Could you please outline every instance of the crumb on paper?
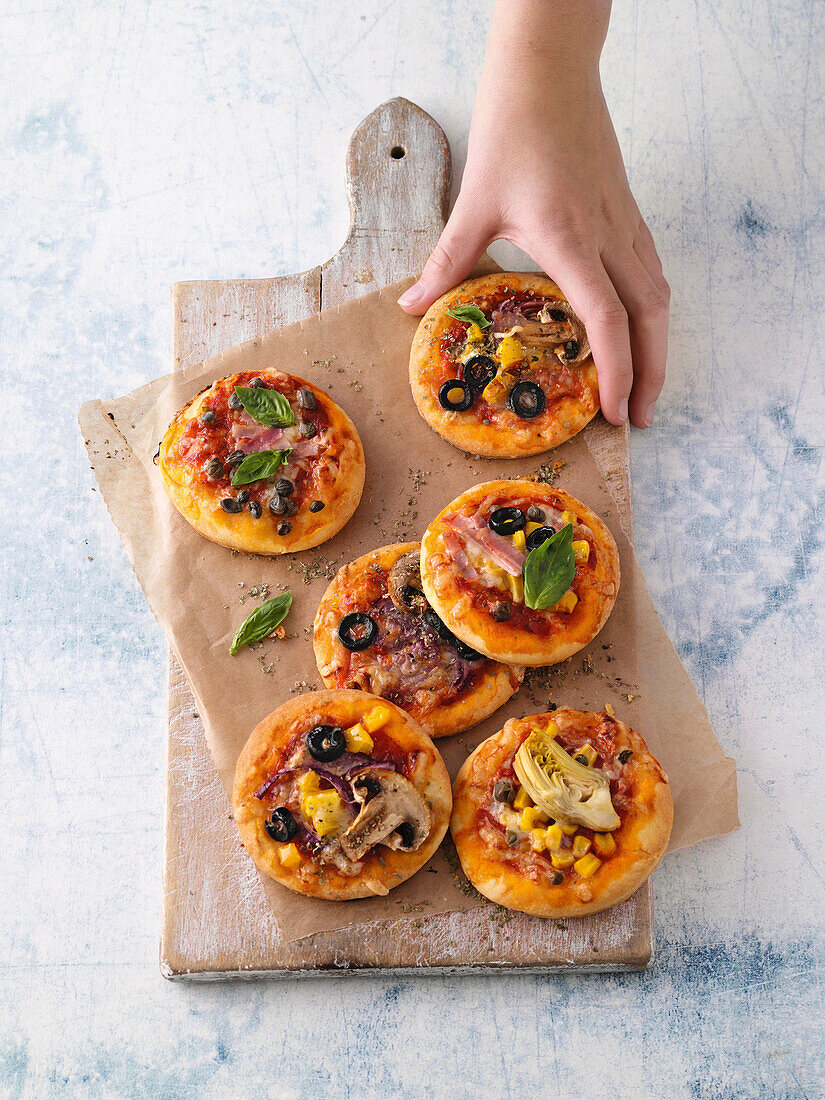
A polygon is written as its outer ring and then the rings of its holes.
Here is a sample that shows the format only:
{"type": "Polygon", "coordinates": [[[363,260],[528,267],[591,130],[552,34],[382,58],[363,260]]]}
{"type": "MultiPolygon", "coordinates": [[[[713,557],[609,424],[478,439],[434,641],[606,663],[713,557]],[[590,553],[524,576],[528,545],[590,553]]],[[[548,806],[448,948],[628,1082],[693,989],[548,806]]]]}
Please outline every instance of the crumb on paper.
{"type": "Polygon", "coordinates": [[[605,711],[611,718],[615,717],[615,712],[613,707],[610,702],[606,702],[604,707],[605,711]]]}

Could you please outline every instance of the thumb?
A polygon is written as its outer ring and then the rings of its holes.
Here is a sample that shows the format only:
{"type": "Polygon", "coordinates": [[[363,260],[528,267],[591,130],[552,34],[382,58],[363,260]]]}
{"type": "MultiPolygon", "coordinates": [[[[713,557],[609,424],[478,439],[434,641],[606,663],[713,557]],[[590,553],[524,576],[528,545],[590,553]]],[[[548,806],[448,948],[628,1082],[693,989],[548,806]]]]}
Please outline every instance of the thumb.
{"type": "Polygon", "coordinates": [[[422,315],[435,300],[466,278],[490,239],[488,228],[478,217],[469,211],[459,199],[446,225],[417,282],[399,298],[398,303],[405,312],[414,315],[422,315]]]}

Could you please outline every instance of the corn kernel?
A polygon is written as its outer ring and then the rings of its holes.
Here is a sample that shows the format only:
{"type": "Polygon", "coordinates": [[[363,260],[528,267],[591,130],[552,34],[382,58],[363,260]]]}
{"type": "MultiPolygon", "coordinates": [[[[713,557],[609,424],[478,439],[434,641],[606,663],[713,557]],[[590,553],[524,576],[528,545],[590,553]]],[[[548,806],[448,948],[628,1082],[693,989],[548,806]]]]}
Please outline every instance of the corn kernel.
{"type": "Polygon", "coordinates": [[[564,510],[562,514],[562,520],[564,524],[576,524],[577,518],[574,512],[568,510],[564,510]]]}
{"type": "Polygon", "coordinates": [[[578,829],[578,825],[571,823],[562,823],[561,827],[563,834],[569,836],[573,836],[577,833],[578,829]]]}
{"type": "Polygon", "coordinates": [[[589,766],[592,767],[598,755],[595,749],[588,743],[586,743],[574,752],[574,757],[584,756],[589,766]]]}
{"type": "Polygon", "coordinates": [[[514,336],[505,336],[501,341],[498,348],[498,356],[501,363],[505,369],[525,359],[526,355],[525,348],[519,339],[514,336]]]}
{"type": "Polygon", "coordinates": [[[604,857],[612,855],[616,850],[616,843],[612,834],[608,833],[596,833],[593,837],[593,845],[595,852],[604,857]]]}
{"type": "Polygon", "coordinates": [[[288,868],[293,868],[297,866],[301,863],[301,856],[295,844],[291,842],[280,847],[278,853],[279,859],[282,865],[288,868]]]}
{"type": "Polygon", "coordinates": [[[555,739],[559,732],[558,724],[552,720],[548,720],[545,731],[546,735],[551,739],[555,739]]]}
{"type": "Polygon", "coordinates": [[[524,599],[524,593],[523,578],[520,576],[516,577],[506,572],[502,572],[503,579],[507,588],[517,602],[521,603],[524,599]]]}
{"type": "Polygon", "coordinates": [[[515,548],[522,552],[526,552],[526,539],[524,530],[520,530],[513,533],[511,540],[515,548]]]}
{"type": "Polygon", "coordinates": [[[350,752],[369,754],[374,747],[373,739],[364,727],[360,721],[359,723],[345,730],[344,734],[347,746],[350,752]]]}
{"type": "Polygon", "coordinates": [[[587,878],[592,877],[601,865],[601,861],[593,854],[589,853],[576,861],[574,866],[577,873],[583,878],[587,878]]]}
{"type": "Polygon", "coordinates": [[[531,831],[536,824],[546,824],[548,819],[546,814],[542,810],[535,806],[529,806],[522,811],[520,821],[520,828],[526,832],[531,831]]]}
{"type": "Polygon", "coordinates": [[[561,850],[563,834],[561,828],[558,824],[554,824],[546,829],[545,846],[547,850],[561,850]]]}
{"type": "Polygon", "coordinates": [[[537,522],[530,521],[526,523],[524,530],[526,536],[530,534],[545,525],[537,522]]]}
{"type": "Polygon", "coordinates": [[[583,857],[589,852],[592,843],[590,839],[581,834],[575,836],[573,843],[573,854],[577,859],[583,857]]]}
{"type": "Polygon", "coordinates": [[[575,561],[578,562],[583,563],[588,561],[590,553],[590,544],[585,540],[574,540],[572,543],[572,547],[574,554],[575,561]]]}
{"type": "Polygon", "coordinates": [[[535,851],[541,851],[544,849],[546,840],[546,830],[539,828],[535,828],[531,830],[531,848],[535,851]]]}
{"type": "Polygon", "coordinates": [[[375,707],[362,717],[360,723],[367,733],[372,733],[386,724],[392,717],[392,711],[385,704],[381,704],[375,707]]]}
{"type": "Polygon", "coordinates": [[[514,809],[522,810],[532,805],[532,800],[525,787],[520,787],[516,794],[513,803],[514,809]]]}
{"type": "Polygon", "coordinates": [[[553,610],[561,611],[567,613],[572,613],[578,602],[578,597],[570,588],[554,606],[553,610]]]}
{"type": "Polygon", "coordinates": [[[571,850],[565,849],[551,855],[551,862],[554,867],[558,869],[566,869],[573,865],[575,858],[571,850]]]}

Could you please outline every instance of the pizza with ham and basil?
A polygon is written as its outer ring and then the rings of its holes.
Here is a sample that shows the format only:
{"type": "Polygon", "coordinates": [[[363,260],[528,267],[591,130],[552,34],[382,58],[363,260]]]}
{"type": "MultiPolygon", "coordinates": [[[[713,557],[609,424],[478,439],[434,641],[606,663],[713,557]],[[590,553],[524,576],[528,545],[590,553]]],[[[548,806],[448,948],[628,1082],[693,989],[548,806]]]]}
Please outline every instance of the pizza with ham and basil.
{"type": "Polygon", "coordinates": [[[519,666],[497,664],[458,640],[433,611],[422,591],[418,542],[385,546],[359,558],[340,569],[319,604],[312,637],[319,671],[327,688],[356,688],[389,700],[411,714],[433,738],[461,732],[490,715],[517,691],[525,671],[519,666]]]}
{"type": "Polygon", "coordinates": [[[508,721],[500,732],[481,743],[463,765],[454,783],[451,831],[463,869],[471,882],[484,896],[503,906],[541,917],[571,917],[597,912],[623,902],[649,877],[666,852],[673,820],[673,803],[666,775],[640,735],[611,715],[566,709],[508,721]]]}
{"type": "Polygon", "coordinates": [[[389,702],[355,690],[308,692],[283,704],[256,727],[241,753],[236,768],[233,795],[234,818],[245,848],[260,870],[290,889],[308,896],[340,901],[384,895],[418,871],[433,855],[447,831],[451,806],[450,779],[434,743],[413,718],[389,702]]]}
{"type": "Polygon", "coordinates": [[[510,664],[549,665],[564,660],[588,644],[604,625],[615,603],[621,577],[616,543],[602,520],[581,502],[560,489],[527,479],[491,481],[468,489],[439,513],[424,533],[421,551],[421,577],[424,594],[437,615],[460,640],[492,659],[510,664]]]}
{"type": "Polygon", "coordinates": [[[452,444],[468,452],[489,457],[524,457],[554,448],[580,431],[599,411],[598,378],[584,326],[554,282],[541,274],[495,273],[466,281],[434,303],[423,317],[413,341],[410,362],[410,381],[415,402],[427,423],[452,444]]]}
{"type": "Polygon", "coordinates": [[[162,441],[156,458],[167,494],[181,514],[201,535],[232,549],[266,555],[287,553],[317,546],[337,533],[355,511],[361,497],[365,474],[364,450],[351,419],[324,391],[301,378],[275,370],[240,373],[218,380],[190,401],[174,418],[162,441]]]}

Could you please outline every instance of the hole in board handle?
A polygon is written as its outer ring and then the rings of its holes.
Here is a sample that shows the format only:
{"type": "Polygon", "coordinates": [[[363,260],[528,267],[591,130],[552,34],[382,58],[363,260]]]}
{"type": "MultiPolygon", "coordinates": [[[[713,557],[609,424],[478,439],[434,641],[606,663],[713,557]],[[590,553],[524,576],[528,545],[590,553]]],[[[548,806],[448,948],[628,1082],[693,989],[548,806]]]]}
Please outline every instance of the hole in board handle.
{"type": "Polygon", "coordinates": [[[401,146],[395,146],[391,149],[390,154],[393,159],[399,160],[404,158],[406,154],[406,149],[401,146]]]}

